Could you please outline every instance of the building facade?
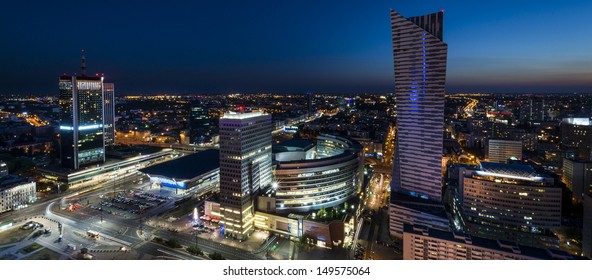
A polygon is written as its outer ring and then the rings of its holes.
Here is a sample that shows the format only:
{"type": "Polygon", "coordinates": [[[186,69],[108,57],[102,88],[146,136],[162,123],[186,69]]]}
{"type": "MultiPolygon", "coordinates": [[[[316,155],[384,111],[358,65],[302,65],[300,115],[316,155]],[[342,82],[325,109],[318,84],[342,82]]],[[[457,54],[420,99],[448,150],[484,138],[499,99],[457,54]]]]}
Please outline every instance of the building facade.
{"type": "Polygon", "coordinates": [[[561,123],[560,127],[561,131],[561,144],[564,150],[573,154],[574,159],[584,161],[592,161],[592,122],[591,118],[564,118],[561,123]]]}
{"type": "Polygon", "coordinates": [[[85,165],[96,163],[103,163],[105,160],[105,146],[103,128],[103,77],[79,77],[75,76],[61,76],[59,79],[59,92],[60,90],[59,103],[61,108],[60,115],[60,140],[61,162],[63,167],[76,170],[85,165]]]}
{"type": "MultiPolygon", "coordinates": [[[[5,184],[1,181],[0,188],[0,213],[12,210],[16,210],[29,204],[34,202],[36,199],[36,182],[22,182],[18,181],[20,182],[5,184]]],[[[3,178],[10,177],[11,176],[6,176],[3,178]]],[[[11,179],[8,179],[2,181],[6,181],[11,179]]]]}
{"type": "Polygon", "coordinates": [[[409,18],[405,18],[391,9],[391,16],[395,78],[395,96],[397,104],[397,130],[391,187],[395,191],[422,198],[440,202],[442,194],[442,161],[444,118],[444,93],[446,74],[447,46],[443,41],[443,12],[409,18]]]}
{"type": "Polygon", "coordinates": [[[389,232],[391,237],[399,238],[399,239],[403,238],[404,226],[406,224],[419,225],[442,230],[450,230],[450,222],[445,210],[444,206],[440,203],[399,194],[391,193],[391,202],[389,206],[389,232]]]}
{"type": "Polygon", "coordinates": [[[115,102],[114,83],[103,83],[104,94],[103,98],[104,104],[103,103],[104,115],[104,136],[105,146],[109,146],[114,145],[115,141],[115,102]]]}
{"type": "Polygon", "coordinates": [[[190,143],[202,143],[206,142],[206,137],[209,131],[210,125],[210,120],[208,114],[208,109],[199,102],[192,102],[190,105],[190,143]]]}
{"type": "Polygon", "coordinates": [[[283,150],[273,153],[276,160],[274,171],[275,179],[272,191],[273,193],[272,202],[275,206],[275,211],[279,213],[306,212],[336,206],[345,202],[358,194],[363,183],[363,166],[364,160],[362,147],[358,142],[346,137],[320,134],[317,139],[317,146],[303,144],[305,150],[299,152],[280,145],[283,150]]]}
{"type": "Polygon", "coordinates": [[[567,158],[563,158],[563,167],[562,182],[565,183],[567,188],[572,191],[572,202],[577,203],[581,203],[585,193],[592,193],[592,162],[584,162],[567,158]]]}
{"type": "Polygon", "coordinates": [[[522,149],[523,143],[522,141],[514,140],[490,139],[488,141],[488,161],[492,162],[501,163],[507,163],[509,159],[518,160],[522,160],[522,149]]]}
{"type": "Polygon", "coordinates": [[[523,244],[536,246],[539,244],[554,243],[553,238],[547,237],[552,229],[558,229],[561,225],[561,203],[562,195],[561,188],[555,186],[553,178],[535,171],[531,166],[523,164],[504,164],[485,162],[481,162],[479,169],[467,172],[459,179],[458,200],[462,207],[464,219],[471,234],[494,239],[510,240],[523,244]]]}
{"type": "Polygon", "coordinates": [[[518,245],[512,242],[486,239],[455,232],[438,230],[419,226],[405,225],[403,241],[403,259],[406,260],[569,260],[578,258],[562,251],[551,249],[542,249],[518,245]]]}
{"type": "Polygon", "coordinates": [[[271,134],[272,130],[271,115],[260,112],[228,112],[220,120],[220,171],[221,221],[224,227],[225,234],[244,240],[254,229],[253,223],[254,219],[254,199],[261,188],[272,184],[272,138],[271,134]]]}

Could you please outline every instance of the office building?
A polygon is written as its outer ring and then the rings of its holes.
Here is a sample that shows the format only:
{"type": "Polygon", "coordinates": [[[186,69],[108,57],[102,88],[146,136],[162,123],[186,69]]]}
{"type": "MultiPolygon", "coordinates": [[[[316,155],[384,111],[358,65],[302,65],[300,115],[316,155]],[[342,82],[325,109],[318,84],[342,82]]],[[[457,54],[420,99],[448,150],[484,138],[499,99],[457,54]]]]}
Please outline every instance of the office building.
{"type": "Polygon", "coordinates": [[[535,170],[532,166],[524,164],[503,164],[487,162],[482,162],[477,170],[461,171],[463,175],[459,178],[458,199],[462,209],[467,228],[471,234],[492,239],[510,240],[522,244],[533,246],[556,246],[556,238],[552,237],[551,230],[561,227],[561,203],[562,195],[561,188],[554,184],[554,179],[550,176],[535,170]]]}
{"type": "Polygon", "coordinates": [[[190,142],[193,143],[198,143],[198,144],[207,142],[206,136],[209,134],[210,120],[208,114],[208,110],[202,103],[197,101],[190,103],[190,142]]]}
{"type": "Polygon", "coordinates": [[[271,134],[272,128],[271,115],[260,112],[228,112],[220,120],[220,201],[221,221],[224,227],[225,234],[244,240],[254,229],[253,225],[254,217],[254,199],[261,188],[271,185],[272,179],[272,138],[271,134]]]}
{"type": "Polygon", "coordinates": [[[414,226],[406,224],[404,229],[403,246],[403,259],[406,260],[562,260],[583,259],[577,256],[574,256],[562,251],[554,249],[543,249],[520,245],[513,242],[487,239],[456,232],[446,231],[418,226],[414,226]]]}
{"type": "Polygon", "coordinates": [[[266,190],[265,194],[257,198],[257,209],[261,211],[282,213],[305,212],[332,207],[342,204],[358,194],[363,183],[363,168],[364,158],[362,152],[362,146],[356,141],[346,137],[322,134],[317,137],[316,144],[308,140],[288,140],[273,146],[275,180],[271,189],[266,190]]]}
{"type": "Polygon", "coordinates": [[[392,180],[392,187],[394,191],[434,201],[440,202],[442,189],[442,161],[444,122],[444,93],[446,73],[447,46],[443,41],[443,12],[409,18],[405,18],[391,9],[391,15],[393,46],[395,79],[395,96],[397,104],[397,132],[394,157],[392,180]]]}
{"type": "Polygon", "coordinates": [[[589,258],[592,258],[592,194],[586,193],[583,198],[584,209],[583,220],[582,243],[582,247],[583,255],[589,258]]]}
{"type": "Polygon", "coordinates": [[[560,127],[561,131],[561,144],[565,151],[573,154],[576,160],[587,161],[592,161],[592,122],[591,118],[564,118],[561,123],[560,127]]]}
{"type": "Polygon", "coordinates": [[[592,162],[587,162],[575,160],[573,159],[563,158],[563,167],[562,182],[565,183],[567,188],[572,191],[572,202],[577,203],[581,203],[583,198],[582,196],[586,193],[592,193],[592,162]]]}
{"type": "Polygon", "coordinates": [[[16,175],[7,175],[0,178],[0,213],[12,210],[16,210],[36,201],[36,182],[28,182],[16,175]]]}
{"type": "Polygon", "coordinates": [[[105,146],[103,128],[103,76],[89,77],[86,76],[86,68],[84,54],[83,50],[82,59],[82,77],[74,75],[70,76],[66,75],[60,77],[59,81],[60,127],[60,142],[61,162],[63,167],[76,170],[82,166],[97,163],[103,163],[105,160],[105,146]]]}
{"type": "Polygon", "coordinates": [[[105,146],[109,146],[114,145],[115,141],[115,104],[114,83],[103,83],[103,90],[104,94],[103,98],[104,104],[103,103],[104,115],[104,126],[103,126],[105,146]]]}
{"type": "Polygon", "coordinates": [[[498,163],[506,163],[510,160],[522,160],[522,148],[523,142],[519,140],[512,140],[492,139],[488,139],[488,161],[498,163]]]}

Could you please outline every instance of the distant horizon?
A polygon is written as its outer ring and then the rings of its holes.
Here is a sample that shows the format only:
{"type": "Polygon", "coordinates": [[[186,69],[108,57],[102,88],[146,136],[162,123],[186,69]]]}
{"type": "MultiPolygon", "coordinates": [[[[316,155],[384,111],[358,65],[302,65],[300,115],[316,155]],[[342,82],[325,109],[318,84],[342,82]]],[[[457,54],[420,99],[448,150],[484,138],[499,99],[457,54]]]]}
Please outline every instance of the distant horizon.
{"type": "MultiPolygon", "coordinates": [[[[304,95],[309,92],[249,92],[205,93],[175,93],[171,92],[151,93],[126,93],[122,94],[117,92],[115,88],[115,93],[116,97],[139,96],[205,96],[228,95],[234,94],[249,95],[263,94],[284,95],[304,95]]],[[[479,94],[490,95],[522,95],[545,96],[570,95],[592,95],[592,92],[548,92],[544,93],[538,92],[446,92],[445,95],[464,95],[462,94],[471,95],[479,94]]],[[[356,93],[318,92],[311,92],[316,95],[340,95],[344,96],[369,95],[394,95],[394,92],[360,92],[356,93]]],[[[3,96],[5,98],[13,96],[24,97],[57,97],[57,93],[53,94],[31,93],[4,93],[0,92],[0,100],[3,96]]]]}

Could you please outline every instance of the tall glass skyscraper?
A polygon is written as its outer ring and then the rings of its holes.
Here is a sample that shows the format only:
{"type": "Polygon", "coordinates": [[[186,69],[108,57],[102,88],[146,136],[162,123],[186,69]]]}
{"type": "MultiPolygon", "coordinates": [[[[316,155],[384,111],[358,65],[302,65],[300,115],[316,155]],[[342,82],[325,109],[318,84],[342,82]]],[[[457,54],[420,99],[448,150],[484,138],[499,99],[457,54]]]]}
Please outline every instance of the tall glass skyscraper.
{"type": "Polygon", "coordinates": [[[443,41],[443,12],[434,13],[428,15],[406,18],[391,9],[391,16],[395,79],[395,92],[397,111],[397,131],[393,167],[393,175],[391,188],[395,192],[433,201],[441,202],[442,182],[442,161],[445,89],[447,46],[443,41]]]}
{"type": "Polygon", "coordinates": [[[60,129],[60,140],[61,162],[63,167],[78,170],[81,166],[94,163],[103,163],[105,160],[105,148],[103,126],[103,77],[87,77],[85,59],[83,50],[82,59],[82,77],[64,75],[59,78],[60,129]]]}
{"type": "Polygon", "coordinates": [[[104,108],[104,132],[105,146],[112,146],[115,142],[115,106],[114,83],[103,83],[104,94],[103,98],[104,102],[103,110],[104,108]]]}
{"type": "Polygon", "coordinates": [[[60,126],[61,156],[62,166],[71,169],[78,169],[84,165],[94,163],[101,163],[105,161],[104,149],[103,126],[103,77],[90,77],[62,76],[59,80],[60,97],[59,101],[61,109],[60,126]]]}
{"type": "Polygon", "coordinates": [[[248,235],[254,231],[254,196],[264,187],[271,185],[272,179],[272,128],[271,115],[260,112],[228,112],[219,121],[220,135],[220,187],[221,207],[220,211],[225,234],[244,240],[248,235]]]}

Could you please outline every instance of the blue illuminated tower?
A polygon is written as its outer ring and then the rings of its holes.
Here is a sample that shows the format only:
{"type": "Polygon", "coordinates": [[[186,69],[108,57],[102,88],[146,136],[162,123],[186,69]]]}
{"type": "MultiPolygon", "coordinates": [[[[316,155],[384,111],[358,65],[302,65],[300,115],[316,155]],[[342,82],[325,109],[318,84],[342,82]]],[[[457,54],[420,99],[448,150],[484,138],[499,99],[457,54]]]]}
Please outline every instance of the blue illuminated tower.
{"type": "Polygon", "coordinates": [[[432,201],[440,202],[442,189],[442,161],[445,89],[447,46],[443,41],[443,12],[439,12],[428,15],[406,18],[391,9],[391,15],[395,80],[395,93],[397,109],[397,131],[393,167],[392,182],[391,186],[394,192],[432,201]]]}
{"type": "Polygon", "coordinates": [[[105,146],[103,126],[104,125],[103,118],[104,114],[103,107],[103,77],[87,77],[85,59],[83,49],[82,56],[82,77],[65,75],[59,78],[60,129],[60,143],[61,163],[63,167],[76,170],[85,165],[96,163],[103,163],[105,160],[105,146]]]}

